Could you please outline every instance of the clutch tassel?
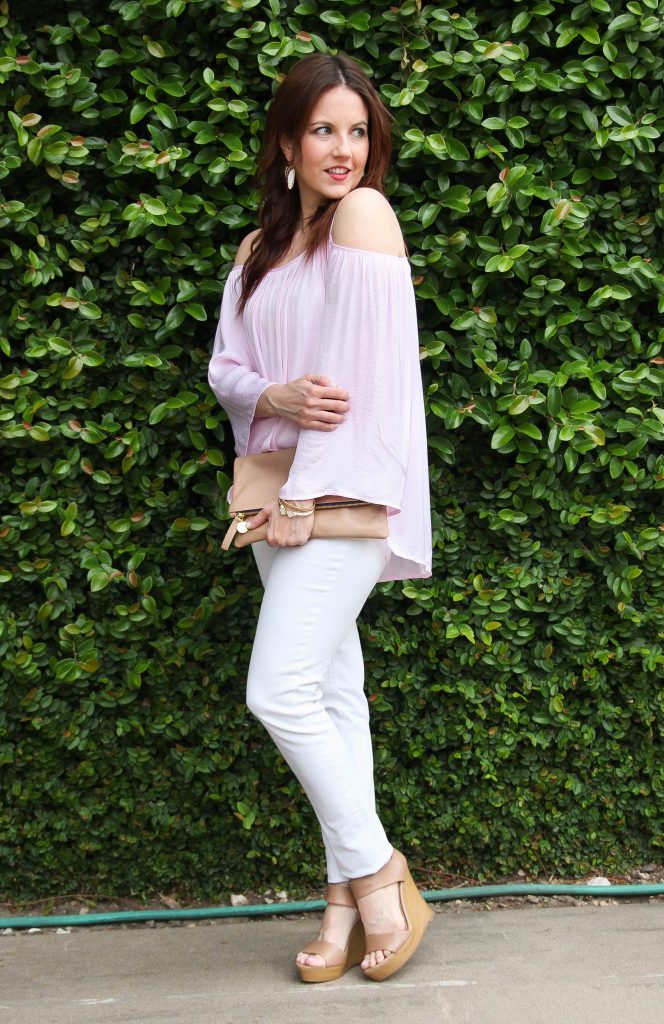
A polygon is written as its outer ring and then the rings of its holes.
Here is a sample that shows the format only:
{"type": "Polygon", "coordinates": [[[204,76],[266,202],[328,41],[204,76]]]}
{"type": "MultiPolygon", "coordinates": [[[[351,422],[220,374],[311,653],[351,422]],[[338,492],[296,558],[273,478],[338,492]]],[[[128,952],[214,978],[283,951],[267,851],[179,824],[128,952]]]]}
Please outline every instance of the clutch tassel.
{"type": "Polygon", "coordinates": [[[245,533],[249,530],[245,520],[246,513],[240,512],[235,515],[222,541],[221,547],[224,551],[229,550],[236,533],[245,533]]]}

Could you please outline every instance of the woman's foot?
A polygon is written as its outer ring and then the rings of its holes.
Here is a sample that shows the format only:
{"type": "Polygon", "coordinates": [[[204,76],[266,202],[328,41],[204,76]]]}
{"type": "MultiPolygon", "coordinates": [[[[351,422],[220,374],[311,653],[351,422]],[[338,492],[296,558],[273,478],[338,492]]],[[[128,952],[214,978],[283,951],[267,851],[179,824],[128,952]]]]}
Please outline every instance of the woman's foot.
{"type": "Polygon", "coordinates": [[[365,954],[360,963],[366,976],[375,981],[382,981],[398,971],[414,954],[427,927],[434,915],[415,886],[406,861],[399,851],[393,850],[390,860],[375,873],[351,880],[350,886],[358,906],[365,935],[365,954]]]}
{"type": "MultiPolygon", "coordinates": [[[[400,900],[399,889],[399,883],[395,882],[368,894],[360,898],[359,907],[366,935],[380,933],[390,933],[408,930],[400,900]]],[[[363,970],[371,969],[393,954],[389,949],[378,949],[364,955],[361,965],[363,970]]]]}
{"type": "MultiPolygon", "coordinates": [[[[317,939],[328,942],[343,950],[347,948],[350,935],[360,916],[356,906],[346,906],[328,902],[317,939]]],[[[326,962],[322,956],[300,952],[296,958],[296,964],[308,967],[326,967],[326,962]]]]}

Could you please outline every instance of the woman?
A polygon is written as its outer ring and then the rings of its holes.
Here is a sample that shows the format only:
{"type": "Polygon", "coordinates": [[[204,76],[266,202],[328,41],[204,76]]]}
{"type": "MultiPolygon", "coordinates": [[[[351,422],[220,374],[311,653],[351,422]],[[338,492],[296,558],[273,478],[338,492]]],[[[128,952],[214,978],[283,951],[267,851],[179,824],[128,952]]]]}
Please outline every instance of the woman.
{"type": "Polygon", "coordinates": [[[399,969],[414,952],[433,914],[415,888],[403,856],[390,845],[375,810],[371,740],[356,619],[376,581],[430,576],[431,540],[424,415],[413,290],[401,232],[381,188],[390,153],[390,119],[367,76],[347,57],[315,54],[298,62],[278,87],[268,113],[260,165],[263,195],[260,229],[244,238],[227,282],[209,372],[209,384],[231,420],[238,456],[297,446],[292,469],[278,500],[268,504],[249,522],[252,529],[267,523],[267,540],[252,545],[265,590],[249,670],[246,704],[265,726],[308,795],[321,825],[327,858],[328,902],[319,936],[296,957],[303,981],[331,981],[359,962],[367,977],[381,981],[399,969]],[[316,498],[334,494],[387,506],[390,539],[310,539],[316,498]]]}

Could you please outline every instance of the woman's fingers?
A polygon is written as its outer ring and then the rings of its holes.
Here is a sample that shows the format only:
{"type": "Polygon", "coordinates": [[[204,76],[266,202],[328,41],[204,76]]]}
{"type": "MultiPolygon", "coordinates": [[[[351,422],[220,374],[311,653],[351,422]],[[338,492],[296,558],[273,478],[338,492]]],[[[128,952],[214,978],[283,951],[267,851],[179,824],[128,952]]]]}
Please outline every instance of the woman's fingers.
{"type": "Polygon", "coordinates": [[[337,396],[343,400],[347,400],[349,396],[345,390],[339,388],[332,382],[330,378],[323,376],[310,374],[312,375],[306,375],[304,379],[311,381],[315,385],[337,393],[337,396]]]}
{"type": "Polygon", "coordinates": [[[332,410],[322,410],[310,408],[304,411],[296,421],[298,426],[307,429],[330,430],[334,429],[345,420],[345,413],[332,410]]]}
{"type": "MultiPolygon", "coordinates": [[[[349,410],[348,393],[341,389],[331,386],[325,386],[313,384],[311,392],[305,401],[298,421],[298,425],[307,429],[330,430],[341,424],[349,410]]],[[[313,378],[320,380],[327,380],[327,378],[313,378]]]]}
{"type": "Polygon", "coordinates": [[[349,393],[345,390],[337,387],[327,380],[329,378],[312,377],[313,389],[312,395],[320,403],[329,403],[340,404],[347,412],[349,401],[349,393]],[[323,384],[323,381],[327,382],[323,384]]]}
{"type": "Polygon", "coordinates": [[[317,423],[321,422],[339,424],[349,409],[349,396],[348,392],[332,384],[327,377],[309,375],[292,382],[297,392],[303,395],[301,414],[302,419],[317,423]]]}
{"type": "Polygon", "coordinates": [[[260,526],[269,521],[270,517],[270,513],[267,505],[262,509],[253,515],[250,519],[246,520],[246,525],[251,530],[260,526]]]}

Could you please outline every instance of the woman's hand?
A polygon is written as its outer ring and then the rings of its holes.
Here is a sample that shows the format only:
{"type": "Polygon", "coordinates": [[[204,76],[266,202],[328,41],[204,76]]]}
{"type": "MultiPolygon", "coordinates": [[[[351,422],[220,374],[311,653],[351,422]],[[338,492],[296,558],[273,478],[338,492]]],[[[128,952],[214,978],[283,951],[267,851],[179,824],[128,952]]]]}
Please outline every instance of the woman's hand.
{"type": "Polygon", "coordinates": [[[284,417],[297,424],[300,428],[324,431],[332,431],[342,423],[349,409],[349,393],[334,386],[328,377],[308,374],[283,385],[275,384],[266,388],[258,401],[255,414],[259,417],[284,417]]]}
{"type": "MultiPolygon", "coordinates": [[[[307,542],[313,529],[314,515],[291,517],[280,515],[278,500],[267,504],[246,523],[251,530],[268,522],[267,540],[268,546],[275,547],[301,546],[307,542]]],[[[312,507],[312,501],[305,502],[289,502],[289,504],[306,509],[312,507]]]]}

